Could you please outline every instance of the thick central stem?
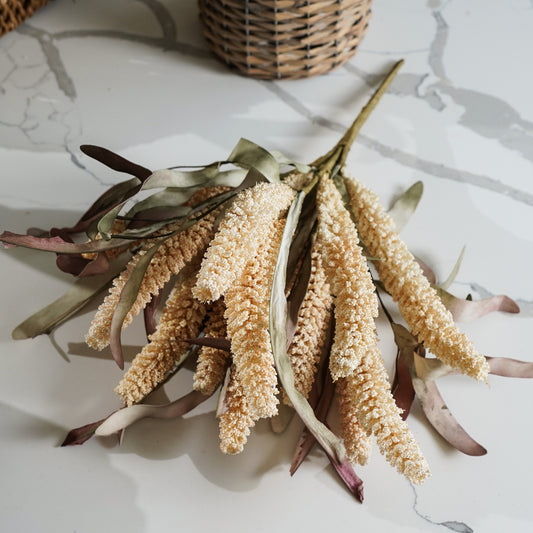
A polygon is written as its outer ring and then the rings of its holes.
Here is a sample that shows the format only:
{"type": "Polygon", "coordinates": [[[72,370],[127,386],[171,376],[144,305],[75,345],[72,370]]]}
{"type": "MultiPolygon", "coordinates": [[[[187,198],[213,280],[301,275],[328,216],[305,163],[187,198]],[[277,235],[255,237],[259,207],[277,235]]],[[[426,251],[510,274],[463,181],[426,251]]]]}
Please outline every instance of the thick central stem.
{"type": "Polygon", "coordinates": [[[379,101],[390,85],[404,62],[405,61],[401,60],[396,63],[358,115],[352,124],[347,130],[343,136],[333,148],[323,156],[319,158],[312,163],[313,167],[318,168],[323,172],[331,172],[337,166],[343,167],[351,147],[356,137],[363,125],[379,102],[379,101]]]}

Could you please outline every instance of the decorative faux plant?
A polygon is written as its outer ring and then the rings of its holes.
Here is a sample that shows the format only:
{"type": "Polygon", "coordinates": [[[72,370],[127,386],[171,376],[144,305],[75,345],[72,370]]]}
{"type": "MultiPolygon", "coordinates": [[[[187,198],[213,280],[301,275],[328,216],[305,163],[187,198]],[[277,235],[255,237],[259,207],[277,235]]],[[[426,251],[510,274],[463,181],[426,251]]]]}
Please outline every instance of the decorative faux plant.
{"type": "Polygon", "coordinates": [[[153,172],[100,147],[82,146],[83,152],[117,171],[134,176],[106,190],[73,227],[23,235],[4,232],[0,238],[6,246],[23,246],[56,253],[58,268],[79,277],[71,291],[18,326],[12,334],[17,340],[49,332],[112,284],[85,337],[88,345],[100,351],[109,346],[115,361],[123,369],[121,331],[142,311],[148,339],[115,389],[123,406],[102,420],[70,431],[63,445],[80,444],[92,436],[122,433],[127,426],[144,417],[168,418],[183,415],[219,390],[217,413],[222,452],[233,454],[241,452],[253,425],[261,418],[271,418],[274,430],[281,431],[294,411],[305,425],[291,468],[293,474],[317,441],[349,489],[362,501],[363,486],[352,465],[368,461],[372,435],[387,460],[415,484],[429,476],[429,468],[405,421],[416,395],[428,419],[442,436],[465,454],[480,455],[486,452],[457,423],[439,395],[435,378],[458,371],[485,383],[490,373],[533,378],[533,363],[481,356],[455,324],[454,317],[473,318],[494,310],[518,312],[516,304],[504,295],[480,301],[460,300],[436,284],[430,269],[415,259],[397,233],[421,198],[422,184],[416,182],[387,213],[372,190],[347,174],[344,163],[356,134],[389,85],[402,62],[397,63],[336,147],[309,165],[301,165],[242,139],[227,160],[191,170],[177,167],[153,172]],[[196,361],[191,391],[168,405],[145,405],[147,395],[178,372],[187,359],[196,361]],[[396,373],[391,387],[378,347],[375,321],[380,304],[393,329],[398,350],[396,373]],[[395,323],[381,299],[386,292],[396,302],[405,324],[395,323]],[[339,421],[338,436],[328,427],[326,420],[335,394],[339,421]]]}

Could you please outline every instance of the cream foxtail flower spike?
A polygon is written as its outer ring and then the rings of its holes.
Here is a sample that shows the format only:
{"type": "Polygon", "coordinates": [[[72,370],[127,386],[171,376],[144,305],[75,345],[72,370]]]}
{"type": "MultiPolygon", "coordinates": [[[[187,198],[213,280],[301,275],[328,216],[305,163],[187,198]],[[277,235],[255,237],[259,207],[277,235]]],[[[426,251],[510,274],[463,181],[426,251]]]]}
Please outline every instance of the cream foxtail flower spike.
{"type": "MultiPolygon", "coordinates": [[[[430,474],[428,464],[397,405],[379,348],[376,322],[379,301],[370,268],[374,266],[386,290],[392,295],[408,327],[410,362],[422,346],[446,365],[481,381],[488,379],[489,364],[457,326],[397,232],[392,221],[375,194],[358,180],[347,178],[344,168],[353,140],[402,65],[397,63],[335,147],[308,166],[291,162],[243,139],[226,160],[187,172],[178,168],[152,172],[98,147],[84,147],[84,151],[115,169],[135,176],[104,193],[74,227],[62,230],[70,239],[2,233],[3,243],[32,247],[61,254],[61,265],[81,274],[80,266],[96,269],[112,265],[94,285],[92,298],[111,282],[111,288],[96,313],[86,338],[88,345],[100,350],[109,346],[120,367],[123,363],[120,334],[143,310],[148,337],[115,389],[124,406],[102,422],[73,430],[64,443],[81,443],[95,432],[102,435],[120,431],[143,416],[180,417],[219,390],[217,413],[221,451],[232,455],[242,452],[252,429],[263,418],[279,426],[289,405],[306,426],[291,467],[293,473],[316,440],[352,493],[362,499],[362,482],[351,467],[369,461],[372,439],[388,462],[413,483],[422,483],[430,474]],[[191,391],[175,401],[163,406],[137,405],[192,360],[191,391]],[[340,435],[335,434],[327,424],[328,411],[333,404],[338,408],[340,435]],[[124,212],[125,203],[152,189],[159,189],[124,212]],[[279,165],[288,165],[292,170],[281,173],[279,165]]],[[[28,319],[14,333],[19,338],[47,332],[90,300],[86,290],[73,305],[71,295],[28,319]]]]}

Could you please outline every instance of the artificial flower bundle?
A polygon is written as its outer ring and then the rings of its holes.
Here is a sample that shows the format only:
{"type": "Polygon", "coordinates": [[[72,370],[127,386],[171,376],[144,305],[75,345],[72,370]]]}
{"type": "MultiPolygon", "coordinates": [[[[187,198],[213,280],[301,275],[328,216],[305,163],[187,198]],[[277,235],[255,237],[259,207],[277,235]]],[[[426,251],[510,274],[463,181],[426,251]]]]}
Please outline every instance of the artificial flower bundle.
{"type": "MultiPolygon", "coordinates": [[[[397,64],[339,143],[311,165],[301,165],[242,139],[227,160],[194,170],[170,169],[153,172],[99,147],[85,146],[82,150],[114,169],[134,176],[110,189],[99,198],[73,228],[55,229],[47,235],[16,235],[5,231],[0,238],[7,245],[21,245],[57,253],[59,267],[81,278],[69,294],[17,327],[13,337],[22,338],[48,332],[112,283],[89,328],[85,342],[95,350],[109,349],[122,369],[121,331],[143,312],[149,342],[137,354],[115,389],[123,406],[103,420],[75,429],[68,435],[65,444],[80,444],[92,436],[119,432],[143,417],[181,416],[218,391],[217,413],[221,451],[232,455],[241,452],[253,427],[259,419],[271,419],[278,432],[287,422],[286,412],[297,413],[305,425],[290,471],[294,472],[315,442],[321,445],[348,488],[362,500],[362,483],[352,466],[368,462],[373,437],[388,462],[413,483],[422,483],[431,471],[405,420],[416,393],[423,404],[442,402],[434,378],[457,371],[485,383],[490,372],[532,378],[531,364],[483,357],[457,327],[449,307],[477,306],[477,315],[496,309],[517,313],[516,304],[504,296],[488,302],[459,301],[432,283],[426,268],[417,261],[400,239],[393,212],[387,212],[369,187],[346,174],[345,160],[356,133],[390,83],[401,63],[397,64]],[[398,345],[397,371],[392,388],[377,343],[376,319],[381,302],[380,293],[388,293],[396,303],[406,325],[395,323],[384,306],[398,345]],[[166,406],[147,406],[144,399],[193,359],[195,366],[190,392],[166,406]],[[326,421],[332,404],[338,407],[339,430],[333,433],[326,421]],[[132,204],[143,192],[157,190],[132,204]],[[84,242],[72,237],[84,233],[84,242]]],[[[454,420],[451,413],[426,412],[428,418],[455,447],[475,456],[486,452],[454,420]]],[[[400,199],[395,208],[410,212],[420,198],[421,188],[415,185],[400,199]]]]}

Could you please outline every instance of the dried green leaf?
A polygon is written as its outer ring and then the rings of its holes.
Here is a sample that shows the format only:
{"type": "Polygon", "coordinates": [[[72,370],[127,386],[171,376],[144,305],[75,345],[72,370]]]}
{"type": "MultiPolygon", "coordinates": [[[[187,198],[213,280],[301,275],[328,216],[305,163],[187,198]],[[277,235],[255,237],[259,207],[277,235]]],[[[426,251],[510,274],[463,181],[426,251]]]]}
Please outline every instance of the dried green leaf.
{"type": "Polygon", "coordinates": [[[464,245],[459,256],[451,272],[448,277],[443,283],[439,284],[439,288],[446,290],[451,286],[455,279],[459,271],[464,255],[465,251],[464,245]]]}
{"type": "Polygon", "coordinates": [[[18,340],[32,338],[41,334],[46,334],[65,321],[80,310],[98,294],[106,288],[109,283],[124,267],[126,263],[127,257],[123,256],[114,262],[109,270],[102,274],[95,276],[81,278],[75,282],[71,288],[62,296],[25,320],[14,329],[12,333],[12,338],[18,340]]]}
{"type": "Polygon", "coordinates": [[[389,210],[389,214],[395,222],[395,225],[398,232],[403,229],[416,209],[423,193],[423,184],[421,181],[417,181],[404,192],[394,203],[389,210]]]}
{"type": "Polygon", "coordinates": [[[123,288],[117,305],[114,312],[110,328],[110,346],[113,357],[120,369],[124,369],[124,363],[122,351],[121,336],[122,327],[125,319],[137,298],[146,270],[155,254],[165,239],[161,239],[148,250],[141,258],[131,272],[123,288]]]}
{"type": "Polygon", "coordinates": [[[279,165],[274,156],[268,151],[254,143],[246,139],[240,139],[238,143],[228,158],[228,162],[234,163],[236,165],[246,168],[254,168],[264,176],[269,182],[276,183],[280,181],[279,171],[279,165]]]}
{"type": "Polygon", "coordinates": [[[290,158],[281,152],[276,150],[271,150],[270,153],[275,158],[279,165],[286,165],[293,166],[299,173],[305,174],[311,171],[311,167],[309,165],[298,162],[290,158]]]}
{"type": "Polygon", "coordinates": [[[415,350],[413,354],[415,370],[418,377],[423,380],[434,380],[447,375],[454,373],[453,369],[436,358],[428,358],[420,356],[415,350]]]}

